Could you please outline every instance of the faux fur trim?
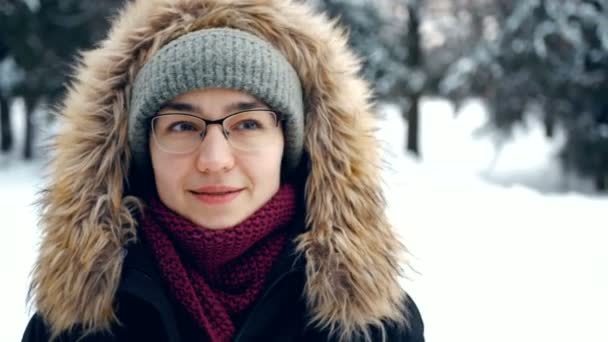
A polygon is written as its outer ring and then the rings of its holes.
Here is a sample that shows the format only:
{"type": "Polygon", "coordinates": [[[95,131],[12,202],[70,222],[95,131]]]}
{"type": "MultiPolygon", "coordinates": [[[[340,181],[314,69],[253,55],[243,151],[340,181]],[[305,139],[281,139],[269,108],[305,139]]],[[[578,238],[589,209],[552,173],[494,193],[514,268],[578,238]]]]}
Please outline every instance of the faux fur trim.
{"type": "Polygon", "coordinates": [[[62,126],[55,143],[56,155],[52,163],[49,184],[41,198],[43,236],[38,260],[33,271],[31,291],[33,302],[56,334],[78,326],[90,332],[109,328],[115,319],[113,301],[119,281],[123,260],[123,245],[136,238],[136,216],[142,206],[138,199],[124,195],[130,160],[127,142],[127,110],[130,88],[136,74],[151,55],[168,42],[188,32],[208,27],[227,26],[251,32],[268,40],[286,56],[301,78],[306,101],[305,146],[311,166],[306,184],[307,224],[310,229],[297,238],[297,250],[305,256],[307,281],[304,292],[311,314],[311,324],[326,328],[343,341],[358,336],[367,337],[372,326],[380,327],[387,322],[407,325],[407,315],[403,310],[405,294],[399,285],[402,246],[387,221],[379,171],[379,145],[373,135],[375,125],[368,85],[359,77],[360,63],[348,48],[345,32],[332,21],[302,3],[288,0],[139,0],[128,4],[116,19],[107,39],[97,48],[83,54],[71,86],[60,110],[62,126]]]}

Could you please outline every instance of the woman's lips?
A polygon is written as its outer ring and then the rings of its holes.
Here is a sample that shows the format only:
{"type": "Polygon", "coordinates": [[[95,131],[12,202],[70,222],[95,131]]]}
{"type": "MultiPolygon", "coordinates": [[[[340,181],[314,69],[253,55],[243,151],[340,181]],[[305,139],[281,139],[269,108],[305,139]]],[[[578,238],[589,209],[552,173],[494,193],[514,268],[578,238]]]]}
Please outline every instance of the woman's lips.
{"type": "Polygon", "coordinates": [[[240,195],[243,189],[236,188],[232,187],[220,186],[209,186],[192,191],[193,194],[197,199],[206,204],[216,205],[221,204],[225,204],[233,200],[240,195]]]}

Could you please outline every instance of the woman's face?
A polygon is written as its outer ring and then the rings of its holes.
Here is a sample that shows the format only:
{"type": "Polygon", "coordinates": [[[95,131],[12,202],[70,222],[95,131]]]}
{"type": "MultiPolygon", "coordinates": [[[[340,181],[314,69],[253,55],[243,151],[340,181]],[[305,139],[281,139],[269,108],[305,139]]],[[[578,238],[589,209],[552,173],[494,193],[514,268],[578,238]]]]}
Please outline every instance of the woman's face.
{"type": "MultiPolygon", "coordinates": [[[[266,143],[260,147],[241,149],[234,148],[223,134],[221,125],[207,125],[207,132],[202,142],[191,152],[177,154],[160,147],[156,138],[162,133],[154,133],[157,137],[150,136],[149,145],[156,186],[161,201],[169,208],[198,225],[211,229],[219,229],[231,227],[243,221],[266,203],[279,189],[284,140],[281,125],[273,127],[266,143]]],[[[190,114],[209,120],[217,120],[244,109],[268,107],[249,94],[234,90],[213,88],[192,91],[176,97],[162,108],[158,114],[190,114]]],[[[177,134],[183,131],[183,126],[174,125],[171,134],[177,134]]],[[[256,125],[246,124],[241,125],[247,129],[255,129],[256,125]]],[[[161,129],[155,123],[155,132],[161,129]]]]}

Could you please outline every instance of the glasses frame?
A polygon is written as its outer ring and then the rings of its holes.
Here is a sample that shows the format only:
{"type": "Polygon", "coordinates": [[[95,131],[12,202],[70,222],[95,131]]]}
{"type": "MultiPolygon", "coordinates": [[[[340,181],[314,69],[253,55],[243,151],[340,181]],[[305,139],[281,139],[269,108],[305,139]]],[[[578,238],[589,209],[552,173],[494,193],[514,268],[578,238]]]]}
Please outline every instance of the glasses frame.
{"type": "Polygon", "coordinates": [[[241,110],[230,114],[220,119],[214,120],[209,120],[193,114],[173,112],[168,112],[154,115],[150,120],[150,127],[155,142],[160,149],[166,152],[176,154],[186,154],[191,153],[199,147],[204,140],[209,126],[212,125],[220,125],[222,129],[222,133],[231,146],[238,149],[238,147],[234,147],[230,141],[229,136],[230,134],[224,125],[224,122],[228,119],[236,115],[248,112],[263,111],[274,114],[275,120],[275,127],[278,127],[280,123],[284,121],[284,114],[279,111],[267,108],[250,108],[252,109],[241,110]],[[165,116],[170,116],[172,115],[179,115],[191,117],[203,121],[205,124],[204,130],[198,133],[200,140],[199,144],[195,144],[191,150],[183,152],[176,152],[164,148],[157,138],[154,127],[154,118],[165,116]]]}

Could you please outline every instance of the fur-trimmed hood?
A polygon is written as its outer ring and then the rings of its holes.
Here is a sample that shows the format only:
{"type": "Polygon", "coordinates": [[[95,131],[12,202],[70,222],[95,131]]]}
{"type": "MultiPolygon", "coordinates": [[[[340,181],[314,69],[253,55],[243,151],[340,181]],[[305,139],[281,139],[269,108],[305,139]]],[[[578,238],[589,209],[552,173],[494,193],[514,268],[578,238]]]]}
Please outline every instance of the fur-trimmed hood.
{"type": "Polygon", "coordinates": [[[327,328],[345,338],[365,332],[371,326],[391,321],[407,324],[407,315],[403,310],[405,295],[398,283],[403,247],[398,241],[385,216],[385,203],[381,190],[379,145],[374,136],[375,120],[371,106],[369,86],[359,77],[360,63],[348,48],[345,32],[332,21],[302,3],[288,0],[137,0],[128,4],[117,17],[107,38],[95,49],[84,53],[60,110],[61,129],[54,142],[55,155],[51,163],[48,184],[40,199],[42,238],[39,257],[32,274],[32,301],[56,334],[78,324],[88,330],[106,329],[115,318],[113,300],[119,283],[126,244],[137,238],[136,219],[142,206],[138,198],[126,194],[131,157],[127,141],[127,116],[131,85],[143,64],[162,46],[185,33],[203,28],[227,26],[254,33],[270,42],[285,55],[300,77],[305,98],[305,151],[310,162],[305,187],[307,231],[298,236],[296,244],[306,263],[305,295],[314,323],[327,328]]]}

